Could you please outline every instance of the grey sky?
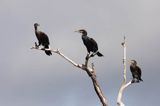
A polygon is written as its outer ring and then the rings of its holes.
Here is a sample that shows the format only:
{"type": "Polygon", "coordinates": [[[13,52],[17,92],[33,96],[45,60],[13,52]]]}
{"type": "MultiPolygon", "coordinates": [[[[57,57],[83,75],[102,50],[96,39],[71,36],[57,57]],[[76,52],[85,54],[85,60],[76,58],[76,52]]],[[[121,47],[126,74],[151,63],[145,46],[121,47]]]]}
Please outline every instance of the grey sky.
{"type": "MultiPolygon", "coordinates": [[[[125,92],[123,99],[127,106],[157,106],[159,103],[160,93],[159,91],[160,87],[159,83],[160,79],[159,76],[160,50],[159,45],[160,35],[160,1],[156,0],[0,0],[0,31],[1,35],[0,70],[0,105],[3,106],[101,106],[101,104],[95,93],[91,82],[86,73],[74,67],[56,54],[50,57],[46,56],[43,52],[30,49],[37,40],[34,34],[33,24],[36,22],[41,25],[40,29],[48,34],[52,48],[60,48],[64,54],[79,63],[83,63],[86,50],[81,40],[81,36],[73,31],[84,27],[88,32],[89,36],[94,38],[98,42],[99,50],[106,56],[102,58],[94,57],[96,58],[90,60],[96,65],[98,79],[105,95],[109,102],[110,106],[116,106],[116,98],[122,79],[122,73],[123,67],[122,63],[123,53],[123,49],[120,44],[123,40],[124,33],[127,37],[127,51],[128,59],[136,59],[142,69],[143,74],[142,77],[144,82],[139,84],[135,84],[129,87],[125,92]]],[[[128,69],[128,79],[132,78],[128,69]]]]}

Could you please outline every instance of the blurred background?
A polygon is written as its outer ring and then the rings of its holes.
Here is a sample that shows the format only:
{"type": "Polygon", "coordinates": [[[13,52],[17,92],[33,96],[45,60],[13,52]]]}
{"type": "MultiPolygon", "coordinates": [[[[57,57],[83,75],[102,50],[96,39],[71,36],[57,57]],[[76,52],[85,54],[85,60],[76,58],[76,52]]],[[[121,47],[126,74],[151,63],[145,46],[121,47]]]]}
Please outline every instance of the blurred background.
{"type": "MultiPolygon", "coordinates": [[[[40,30],[46,33],[50,39],[51,48],[58,48],[67,56],[77,63],[82,64],[84,61],[87,51],[81,39],[81,35],[73,31],[84,28],[88,31],[88,35],[96,40],[98,44],[100,52],[105,56],[101,58],[96,56],[89,61],[95,64],[97,78],[105,95],[108,100],[110,106],[116,106],[116,98],[123,79],[123,66],[122,62],[123,56],[123,49],[122,45],[124,34],[127,39],[127,60],[135,59],[142,70],[142,78],[144,82],[132,85],[127,88],[124,93],[123,100],[126,106],[157,106],[159,103],[160,93],[159,91],[160,87],[159,83],[160,79],[159,74],[160,64],[160,50],[159,45],[160,35],[160,1],[156,0],[97,0],[20,0],[0,0],[0,43],[1,47],[0,58],[0,105],[3,106],[102,106],[95,92],[90,79],[85,72],[73,66],[58,55],[54,54],[49,57],[44,52],[30,49],[37,40],[34,31],[33,24],[37,22],[41,25],[40,30]]],[[[128,82],[132,77],[129,68],[129,63],[127,66],[127,76],[128,82]]]]}

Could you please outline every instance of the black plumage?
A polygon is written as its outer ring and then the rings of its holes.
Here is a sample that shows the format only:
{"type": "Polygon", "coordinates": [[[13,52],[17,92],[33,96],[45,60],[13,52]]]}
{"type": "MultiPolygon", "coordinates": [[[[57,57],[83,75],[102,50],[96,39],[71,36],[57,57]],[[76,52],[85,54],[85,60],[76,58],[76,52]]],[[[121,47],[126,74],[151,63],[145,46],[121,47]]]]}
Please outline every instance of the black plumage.
{"type": "MultiPolygon", "coordinates": [[[[35,34],[38,40],[38,48],[40,45],[44,46],[44,49],[49,49],[49,43],[50,45],[49,40],[49,39],[47,35],[43,32],[39,31],[38,28],[39,24],[37,23],[35,23],[34,26],[35,30],[35,34]]],[[[51,51],[49,50],[45,50],[45,52],[48,56],[52,55],[51,51]]]]}
{"type": "Polygon", "coordinates": [[[131,60],[130,63],[131,63],[130,68],[130,72],[131,70],[132,76],[133,78],[132,83],[137,82],[137,83],[144,80],[141,79],[142,71],[141,73],[141,69],[138,65],[137,67],[137,62],[135,60],[131,60]]]}
{"type": "Polygon", "coordinates": [[[82,34],[82,38],[83,42],[86,47],[89,54],[91,53],[89,52],[93,52],[94,53],[90,56],[94,56],[96,54],[100,57],[104,55],[102,54],[98,51],[98,47],[97,43],[94,39],[87,36],[87,31],[83,29],[80,30],[76,31],[77,32],[81,33],[82,34]]]}

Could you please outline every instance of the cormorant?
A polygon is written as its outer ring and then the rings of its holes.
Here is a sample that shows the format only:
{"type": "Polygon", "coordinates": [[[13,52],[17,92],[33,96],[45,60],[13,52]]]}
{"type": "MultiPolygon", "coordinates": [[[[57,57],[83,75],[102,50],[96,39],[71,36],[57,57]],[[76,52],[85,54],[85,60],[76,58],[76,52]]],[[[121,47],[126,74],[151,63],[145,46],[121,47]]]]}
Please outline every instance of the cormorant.
{"type": "MultiPolygon", "coordinates": [[[[38,30],[38,26],[41,26],[37,23],[35,23],[34,26],[35,30],[35,34],[38,40],[38,44],[39,43],[37,46],[39,47],[40,45],[44,46],[44,49],[49,49],[49,39],[47,35],[45,33],[38,30]]],[[[49,50],[45,50],[45,52],[48,56],[52,55],[51,51],[49,50]]]]}
{"type": "Polygon", "coordinates": [[[103,56],[103,54],[102,54],[98,51],[98,47],[97,43],[94,39],[87,36],[87,31],[83,29],[79,30],[74,32],[78,32],[82,34],[82,38],[83,42],[86,47],[89,54],[91,53],[89,52],[93,52],[94,53],[90,56],[93,56],[97,54],[99,57],[103,56]]]}
{"type": "Polygon", "coordinates": [[[139,66],[137,66],[137,62],[135,60],[131,60],[130,63],[131,63],[130,68],[130,72],[131,70],[132,76],[133,78],[132,83],[136,82],[139,83],[139,82],[144,80],[141,79],[141,70],[139,66]]]}

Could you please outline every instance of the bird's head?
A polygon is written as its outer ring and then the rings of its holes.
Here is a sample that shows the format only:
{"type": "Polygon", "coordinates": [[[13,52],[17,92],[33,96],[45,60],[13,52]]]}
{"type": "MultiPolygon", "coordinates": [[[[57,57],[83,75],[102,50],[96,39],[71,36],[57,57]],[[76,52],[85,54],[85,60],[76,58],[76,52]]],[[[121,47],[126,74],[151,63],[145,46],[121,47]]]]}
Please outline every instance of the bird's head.
{"type": "Polygon", "coordinates": [[[137,65],[137,64],[136,60],[132,60],[128,62],[132,65],[137,65]]]}
{"type": "Polygon", "coordinates": [[[34,27],[36,27],[40,26],[37,22],[36,24],[35,22],[34,27]]]}
{"type": "Polygon", "coordinates": [[[74,32],[82,33],[80,34],[84,35],[87,35],[87,31],[83,29],[81,29],[74,32]]]}

